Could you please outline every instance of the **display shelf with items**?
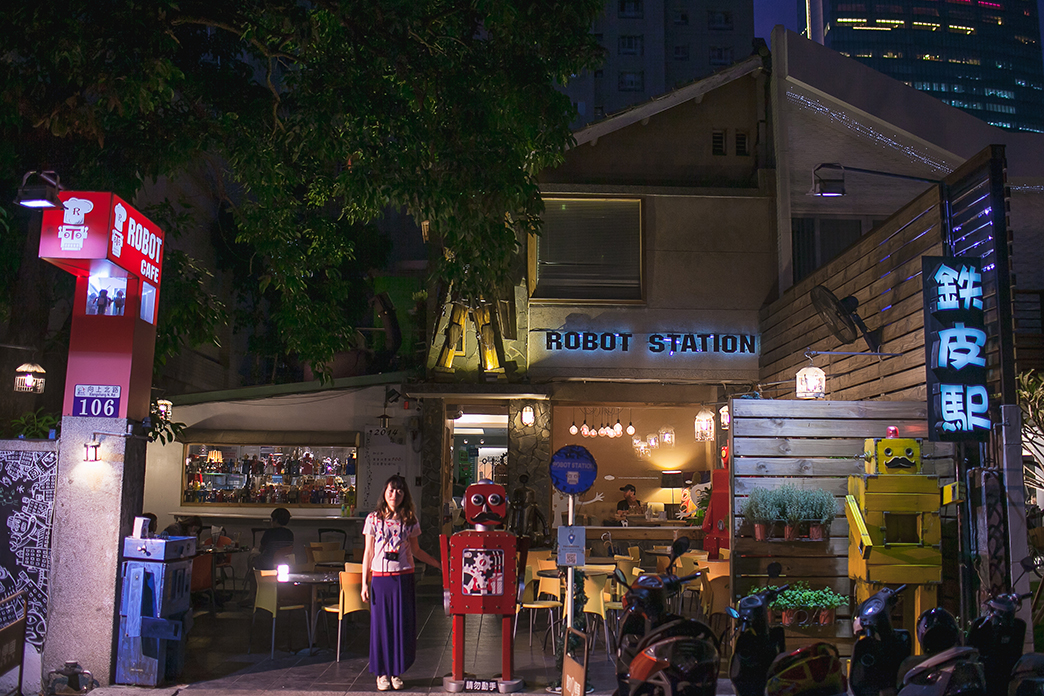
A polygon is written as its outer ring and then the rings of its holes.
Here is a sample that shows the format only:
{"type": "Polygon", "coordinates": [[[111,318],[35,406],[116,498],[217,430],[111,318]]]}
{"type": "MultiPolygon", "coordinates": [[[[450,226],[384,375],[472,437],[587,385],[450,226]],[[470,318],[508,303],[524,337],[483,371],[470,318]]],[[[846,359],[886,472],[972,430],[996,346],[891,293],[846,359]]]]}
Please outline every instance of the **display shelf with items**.
{"type": "Polygon", "coordinates": [[[356,503],[356,476],[357,448],[351,447],[187,444],[185,448],[183,498],[184,505],[242,505],[340,508],[343,516],[354,516],[356,503]]]}

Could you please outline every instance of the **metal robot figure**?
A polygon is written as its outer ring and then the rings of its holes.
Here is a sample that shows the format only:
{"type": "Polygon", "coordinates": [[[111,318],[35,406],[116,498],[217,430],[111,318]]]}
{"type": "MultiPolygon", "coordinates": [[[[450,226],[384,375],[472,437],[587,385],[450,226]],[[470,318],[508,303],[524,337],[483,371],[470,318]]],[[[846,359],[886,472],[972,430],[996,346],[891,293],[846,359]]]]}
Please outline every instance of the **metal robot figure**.
{"type": "Polygon", "coordinates": [[[443,679],[444,691],[462,692],[466,685],[464,672],[465,614],[489,614],[502,616],[502,675],[496,680],[499,693],[506,693],[522,690],[525,681],[513,675],[513,637],[512,624],[518,592],[518,569],[524,568],[528,538],[518,538],[510,532],[494,529],[504,524],[507,511],[507,500],[504,487],[485,479],[468,486],[464,496],[464,514],[468,523],[475,525],[475,529],[462,531],[450,536],[440,535],[446,612],[452,616],[452,674],[443,679]]]}

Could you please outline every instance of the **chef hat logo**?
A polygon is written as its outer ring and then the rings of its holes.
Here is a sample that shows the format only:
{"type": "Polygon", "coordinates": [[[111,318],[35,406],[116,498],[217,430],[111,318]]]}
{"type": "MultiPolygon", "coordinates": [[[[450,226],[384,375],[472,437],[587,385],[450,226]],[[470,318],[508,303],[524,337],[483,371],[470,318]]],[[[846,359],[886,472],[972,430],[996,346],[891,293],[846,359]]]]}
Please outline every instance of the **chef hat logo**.
{"type": "Polygon", "coordinates": [[[94,204],[90,200],[75,198],[71,198],[64,202],[65,206],[63,216],[63,221],[65,224],[78,225],[84,224],[85,215],[93,210],[94,204]]]}

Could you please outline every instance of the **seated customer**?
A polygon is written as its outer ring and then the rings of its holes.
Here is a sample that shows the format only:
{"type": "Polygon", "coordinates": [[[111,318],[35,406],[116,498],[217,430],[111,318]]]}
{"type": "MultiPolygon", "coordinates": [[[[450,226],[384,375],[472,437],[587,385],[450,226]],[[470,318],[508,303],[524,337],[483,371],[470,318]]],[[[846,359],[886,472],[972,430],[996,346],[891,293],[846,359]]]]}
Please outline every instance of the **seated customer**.
{"type": "Polygon", "coordinates": [[[271,514],[272,527],[263,534],[259,544],[260,556],[254,561],[254,567],[263,570],[270,570],[276,567],[274,556],[276,551],[294,546],[294,535],[292,531],[286,528],[291,518],[290,512],[285,508],[280,507],[273,510],[271,514]]]}
{"type": "Polygon", "coordinates": [[[178,536],[183,537],[187,536],[194,537],[198,536],[203,526],[200,516],[192,516],[187,518],[183,518],[174,522],[166,527],[161,534],[164,534],[170,537],[178,536]]]}

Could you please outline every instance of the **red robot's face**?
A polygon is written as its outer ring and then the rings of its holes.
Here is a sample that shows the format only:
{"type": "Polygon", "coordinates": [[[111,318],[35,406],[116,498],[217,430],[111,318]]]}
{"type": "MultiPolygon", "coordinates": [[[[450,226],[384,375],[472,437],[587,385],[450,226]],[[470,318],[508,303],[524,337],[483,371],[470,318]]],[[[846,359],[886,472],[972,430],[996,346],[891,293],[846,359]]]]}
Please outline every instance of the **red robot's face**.
{"type": "Polygon", "coordinates": [[[464,499],[464,511],[466,520],[470,524],[496,526],[504,522],[507,510],[506,491],[502,485],[486,481],[482,481],[469,485],[465,492],[464,499]]]}

